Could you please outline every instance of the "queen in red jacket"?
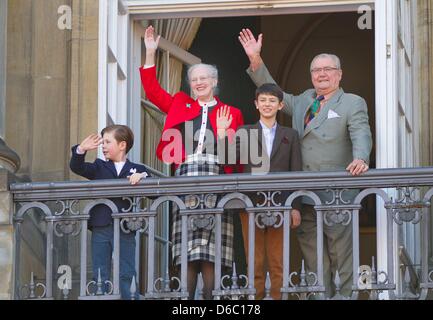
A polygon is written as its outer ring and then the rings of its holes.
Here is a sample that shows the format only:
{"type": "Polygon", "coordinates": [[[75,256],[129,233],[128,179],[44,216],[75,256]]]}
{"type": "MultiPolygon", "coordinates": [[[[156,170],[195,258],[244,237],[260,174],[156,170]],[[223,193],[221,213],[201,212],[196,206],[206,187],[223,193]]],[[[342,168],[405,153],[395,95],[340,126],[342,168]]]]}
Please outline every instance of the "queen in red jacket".
{"type": "MultiPolygon", "coordinates": [[[[141,79],[147,98],[163,112],[167,114],[161,138],[156,151],[158,158],[164,162],[176,166],[175,176],[215,175],[223,173],[231,173],[235,170],[233,165],[219,164],[217,153],[217,126],[227,128],[229,142],[232,141],[236,129],[243,124],[243,118],[239,109],[224,104],[214,94],[218,81],[218,71],[214,66],[203,64],[197,64],[190,67],[188,71],[188,78],[193,97],[181,92],[171,95],[162,89],[156,78],[155,55],[158,46],[159,36],[155,38],[153,26],[149,26],[146,30],[144,40],[146,48],[146,63],[140,70],[141,79]]],[[[201,271],[203,278],[203,297],[211,300],[214,283],[215,235],[212,226],[197,225],[193,226],[188,225],[188,280],[187,286],[190,298],[194,297],[197,275],[201,271]]],[[[222,266],[231,267],[233,259],[233,219],[230,214],[222,213],[222,266]]],[[[176,210],[173,217],[172,248],[173,260],[176,265],[180,265],[181,245],[181,218],[176,210]]],[[[185,196],[185,204],[194,207],[195,198],[191,196],[185,196]]],[[[216,196],[205,205],[209,207],[214,207],[216,203],[216,196]]]]}

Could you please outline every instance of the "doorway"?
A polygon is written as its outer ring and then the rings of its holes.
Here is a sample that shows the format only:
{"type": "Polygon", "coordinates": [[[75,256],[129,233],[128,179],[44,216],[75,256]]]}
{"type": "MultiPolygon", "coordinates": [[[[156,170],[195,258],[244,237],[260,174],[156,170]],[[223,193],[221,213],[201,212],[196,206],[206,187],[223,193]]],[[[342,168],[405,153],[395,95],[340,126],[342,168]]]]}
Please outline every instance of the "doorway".
{"type": "MultiPolygon", "coordinates": [[[[250,28],[255,35],[263,33],[262,57],[273,77],[283,90],[295,94],[299,94],[312,87],[309,70],[311,61],[318,53],[333,53],[340,57],[343,71],[342,87],[344,91],[361,96],[366,100],[369,112],[369,120],[374,142],[375,136],[375,50],[374,29],[359,30],[358,25],[359,14],[355,12],[341,12],[337,13],[324,13],[239,17],[203,18],[196,36],[188,51],[201,59],[205,63],[216,65],[219,71],[219,96],[221,100],[242,110],[246,125],[258,121],[258,114],[253,105],[255,86],[246,73],[249,62],[237,38],[241,28],[250,28]]],[[[360,217],[360,264],[370,264],[373,256],[377,257],[376,250],[376,199],[374,195],[364,199],[360,217]]],[[[235,220],[235,257],[240,273],[246,273],[240,222],[235,220]]],[[[301,253],[295,236],[292,232],[291,247],[291,270],[297,270],[301,264],[301,253]]],[[[278,123],[291,127],[291,118],[280,114],[278,123]]],[[[370,157],[370,167],[375,168],[376,153],[374,144],[370,157]]],[[[189,92],[185,71],[182,77],[182,91],[189,92]]]]}

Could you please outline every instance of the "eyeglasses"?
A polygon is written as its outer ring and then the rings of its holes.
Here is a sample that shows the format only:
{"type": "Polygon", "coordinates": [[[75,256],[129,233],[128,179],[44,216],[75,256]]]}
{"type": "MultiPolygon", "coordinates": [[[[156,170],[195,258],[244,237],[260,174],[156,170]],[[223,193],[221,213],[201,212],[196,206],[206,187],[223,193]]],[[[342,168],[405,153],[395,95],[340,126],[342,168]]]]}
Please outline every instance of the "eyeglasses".
{"type": "Polygon", "coordinates": [[[328,74],[335,70],[339,70],[339,68],[333,67],[324,67],[322,68],[317,68],[311,69],[311,73],[314,74],[318,74],[322,72],[322,71],[326,73],[327,74],[328,74]]]}
{"type": "Polygon", "coordinates": [[[203,82],[211,78],[210,76],[206,76],[208,77],[204,77],[194,78],[190,79],[190,82],[193,83],[197,83],[198,81],[203,82]]]}

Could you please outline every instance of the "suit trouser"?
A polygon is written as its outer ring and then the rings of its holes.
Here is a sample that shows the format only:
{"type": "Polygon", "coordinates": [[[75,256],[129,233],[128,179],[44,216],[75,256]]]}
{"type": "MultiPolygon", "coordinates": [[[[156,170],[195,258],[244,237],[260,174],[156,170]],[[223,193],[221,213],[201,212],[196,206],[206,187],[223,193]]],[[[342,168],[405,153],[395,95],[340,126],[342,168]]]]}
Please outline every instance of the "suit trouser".
{"type": "MultiPolygon", "coordinates": [[[[283,226],[276,228],[271,227],[269,228],[261,229],[257,227],[255,229],[255,258],[254,269],[255,273],[254,278],[254,285],[257,291],[256,295],[256,299],[262,299],[265,295],[265,261],[270,274],[271,284],[271,295],[274,300],[282,299],[280,290],[283,282],[283,226]]],[[[248,259],[248,213],[242,212],[240,215],[245,251],[248,259]]]]}
{"type": "MultiPolygon", "coordinates": [[[[340,225],[328,226],[323,223],[323,259],[324,283],[326,290],[325,297],[332,297],[335,293],[335,278],[336,270],[338,270],[340,278],[340,294],[347,296],[351,296],[352,278],[352,267],[353,263],[352,250],[352,223],[346,226],[340,225]]],[[[297,229],[297,236],[308,271],[317,272],[317,223],[315,210],[312,205],[303,204],[302,219],[300,226],[297,229]]]]}

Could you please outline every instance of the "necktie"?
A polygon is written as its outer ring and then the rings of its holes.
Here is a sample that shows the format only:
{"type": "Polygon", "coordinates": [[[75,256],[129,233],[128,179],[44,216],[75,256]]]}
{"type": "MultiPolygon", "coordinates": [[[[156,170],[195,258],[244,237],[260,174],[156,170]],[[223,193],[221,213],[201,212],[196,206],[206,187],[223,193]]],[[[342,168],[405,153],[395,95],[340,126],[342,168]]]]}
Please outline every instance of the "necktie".
{"type": "Polygon", "coordinates": [[[323,95],[319,95],[314,101],[307,112],[304,123],[304,128],[316,117],[320,110],[320,103],[324,98],[324,96],[323,95]]]}

